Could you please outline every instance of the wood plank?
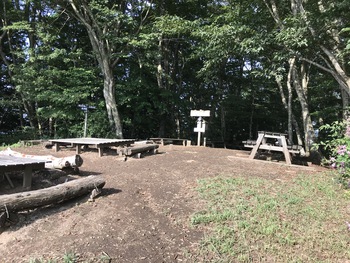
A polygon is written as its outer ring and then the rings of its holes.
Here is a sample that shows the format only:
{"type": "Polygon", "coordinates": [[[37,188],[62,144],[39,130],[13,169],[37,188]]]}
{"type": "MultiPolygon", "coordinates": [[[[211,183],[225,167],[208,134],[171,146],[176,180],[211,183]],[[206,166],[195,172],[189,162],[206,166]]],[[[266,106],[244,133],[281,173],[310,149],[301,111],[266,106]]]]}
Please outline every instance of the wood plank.
{"type": "Polygon", "coordinates": [[[186,143],[187,139],[175,138],[150,138],[150,140],[154,141],[156,143],[163,145],[165,145],[165,143],[169,143],[169,144],[174,142],[174,141],[178,142],[182,142],[182,145],[185,146],[186,146],[186,143]]]}
{"type": "Polygon", "coordinates": [[[60,148],[61,145],[65,145],[70,144],[74,147],[76,147],[76,153],[79,154],[81,153],[81,147],[85,145],[86,146],[93,146],[97,148],[99,153],[99,156],[102,157],[103,155],[104,148],[112,147],[112,146],[116,147],[123,146],[129,146],[136,141],[133,139],[115,139],[93,138],[69,138],[67,139],[55,139],[49,140],[50,142],[54,144],[55,151],[57,152],[60,148]]]}
{"type": "Polygon", "coordinates": [[[264,134],[259,134],[258,137],[256,145],[254,146],[249,157],[250,159],[254,159],[257,152],[263,140],[264,136],[264,134]]]}

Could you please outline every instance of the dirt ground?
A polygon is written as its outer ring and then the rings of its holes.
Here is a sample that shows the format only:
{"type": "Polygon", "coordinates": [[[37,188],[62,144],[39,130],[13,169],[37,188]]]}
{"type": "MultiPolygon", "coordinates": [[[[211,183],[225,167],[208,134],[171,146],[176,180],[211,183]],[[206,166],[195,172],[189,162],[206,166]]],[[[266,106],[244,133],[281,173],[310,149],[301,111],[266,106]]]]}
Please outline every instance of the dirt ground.
{"type": "MultiPolygon", "coordinates": [[[[91,175],[100,176],[107,180],[102,193],[94,202],[88,202],[89,194],[58,205],[18,213],[17,217],[0,234],[0,262],[28,262],[32,259],[52,259],[60,262],[65,254],[74,253],[79,258],[79,262],[200,262],[200,243],[205,234],[205,229],[191,226],[190,219],[194,212],[205,209],[205,204],[200,199],[196,190],[197,180],[220,175],[229,175],[258,176],[273,180],[289,180],[300,173],[314,173],[324,169],[314,165],[309,167],[293,165],[288,167],[282,162],[274,162],[248,159],[249,151],[189,146],[166,145],[159,148],[158,154],[145,156],[141,159],[129,158],[125,161],[121,161],[112,150],[99,158],[97,151],[92,149],[81,154],[84,161],[78,176],[63,175],[55,179],[47,172],[37,172],[33,179],[33,189],[60,183],[66,180],[91,175]],[[101,261],[109,257],[110,261],[101,261]]],[[[39,145],[28,147],[18,148],[14,150],[24,153],[42,155],[50,154],[59,157],[74,155],[74,149],[66,149],[56,152],[39,145]]],[[[16,188],[12,190],[6,180],[0,181],[0,195],[21,190],[22,175],[11,176],[16,188]]]]}

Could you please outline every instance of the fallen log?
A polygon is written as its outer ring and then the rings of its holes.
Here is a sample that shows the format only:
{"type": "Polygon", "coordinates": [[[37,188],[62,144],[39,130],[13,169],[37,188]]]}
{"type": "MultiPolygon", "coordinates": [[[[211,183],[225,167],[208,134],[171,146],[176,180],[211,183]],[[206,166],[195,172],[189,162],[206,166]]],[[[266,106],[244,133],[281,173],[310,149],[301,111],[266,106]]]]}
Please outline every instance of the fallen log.
{"type": "Polygon", "coordinates": [[[45,161],[45,168],[52,169],[59,169],[68,168],[70,167],[75,168],[79,167],[83,164],[83,160],[80,155],[76,155],[67,157],[58,158],[51,155],[35,155],[23,154],[19,152],[13,151],[9,146],[6,150],[0,151],[1,156],[2,155],[18,157],[27,158],[43,161],[45,161]]]}
{"type": "Polygon", "coordinates": [[[0,195],[0,212],[12,212],[35,208],[43,206],[55,204],[60,203],[73,198],[89,193],[93,190],[96,189],[100,190],[105,185],[105,181],[103,178],[96,176],[89,176],[83,178],[74,180],[48,188],[37,190],[6,195],[0,195]]]}
{"type": "Polygon", "coordinates": [[[157,152],[157,148],[159,148],[159,145],[155,144],[145,144],[141,145],[142,144],[135,146],[126,148],[124,152],[125,155],[127,156],[131,156],[137,154],[148,152],[152,152],[155,153],[157,152]]]}

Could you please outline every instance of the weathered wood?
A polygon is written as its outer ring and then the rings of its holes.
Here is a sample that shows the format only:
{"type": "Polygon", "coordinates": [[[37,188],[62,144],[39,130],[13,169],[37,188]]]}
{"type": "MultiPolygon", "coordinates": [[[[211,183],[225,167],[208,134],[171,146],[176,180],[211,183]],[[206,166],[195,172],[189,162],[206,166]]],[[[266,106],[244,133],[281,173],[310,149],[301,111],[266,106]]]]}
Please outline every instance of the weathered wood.
{"type": "Polygon", "coordinates": [[[69,144],[73,147],[76,147],[76,154],[80,154],[82,146],[93,146],[97,148],[99,153],[99,156],[102,157],[104,148],[116,147],[123,146],[129,146],[135,142],[135,140],[133,139],[113,139],[93,138],[72,138],[68,139],[59,139],[49,140],[50,142],[54,144],[54,148],[56,152],[60,150],[60,146],[69,144]]]}
{"type": "Polygon", "coordinates": [[[14,152],[11,148],[7,148],[7,149],[0,152],[1,155],[25,158],[42,161],[45,161],[45,168],[57,169],[61,169],[71,167],[79,167],[83,164],[83,160],[80,155],[76,155],[72,156],[59,158],[60,157],[55,157],[51,155],[35,155],[23,154],[19,152],[15,151],[14,152]]]}
{"type": "Polygon", "coordinates": [[[143,145],[139,145],[131,147],[125,148],[124,150],[124,154],[128,156],[131,156],[139,153],[143,153],[153,151],[151,152],[156,153],[157,148],[159,148],[159,145],[155,144],[145,144],[143,145]]]}
{"type": "Polygon", "coordinates": [[[151,140],[155,143],[161,144],[163,146],[166,144],[171,144],[175,142],[179,142],[182,143],[183,146],[186,146],[187,139],[173,138],[150,138],[150,140],[151,140]]]}
{"type": "MultiPolygon", "coordinates": [[[[45,161],[39,160],[35,160],[27,158],[24,158],[12,156],[0,155],[0,175],[5,174],[3,173],[18,171],[22,171],[24,172],[23,179],[23,187],[27,189],[31,188],[32,175],[32,171],[35,170],[40,170],[45,169],[45,161]]],[[[10,184],[11,180],[7,177],[10,184]]]]}
{"type": "Polygon", "coordinates": [[[0,212],[7,211],[11,212],[24,210],[27,209],[31,209],[43,206],[55,204],[89,193],[94,189],[101,189],[105,185],[105,181],[102,177],[94,176],[90,176],[79,179],[70,181],[62,184],[47,188],[38,190],[18,193],[14,194],[6,195],[0,195],[0,212]]]}

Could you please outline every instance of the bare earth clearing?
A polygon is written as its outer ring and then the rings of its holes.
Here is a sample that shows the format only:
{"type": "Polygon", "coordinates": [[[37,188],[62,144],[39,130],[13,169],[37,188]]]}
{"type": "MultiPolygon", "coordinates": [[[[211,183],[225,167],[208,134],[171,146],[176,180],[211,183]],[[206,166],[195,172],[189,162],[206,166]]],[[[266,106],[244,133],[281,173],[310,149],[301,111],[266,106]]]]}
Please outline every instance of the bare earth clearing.
{"type": "MultiPolygon", "coordinates": [[[[102,257],[108,255],[115,262],[200,262],[199,245],[205,230],[191,226],[190,219],[192,214],[205,208],[205,204],[199,199],[196,189],[198,179],[222,175],[258,176],[273,180],[290,180],[299,173],[314,173],[323,169],[317,166],[308,167],[296,166],[287,166],[280,163],[247,159],[250,152],[225,149],[168,145],[160,147],[158,155],[149,155],[140,159],[130,158],[126,161],[120,161],[112,151],[100,158],[94,149],[81,153],[84,163],[80,169],[80,175],[75,177],[91,175],[102,176],[107,181],[102,193],[94,202],[88,202],[88,195],[54,206],[19,213],[16,224],[11,225],[0,234],[0,262],[27,262],[31,259],[38,258],[61,260],[65,253],[71,252],[79,256],[79,262],[101,262],[102,257]]],[[[51,154],[58,157],[68,156],[74,154],[73,149],[66,149],[57,153],[42,146],[23,147],[14,150],[24,153],[42,155],[51,154]]],[[[33,176],[33,189],[66,181],[67,175],[53,180],[46,174],[41,172],[33,176]]],[[[21,190],[22,175],[11,177],[17,187],[13,191],[5,180],[0,183],[0,194],[21,190]]]]}

